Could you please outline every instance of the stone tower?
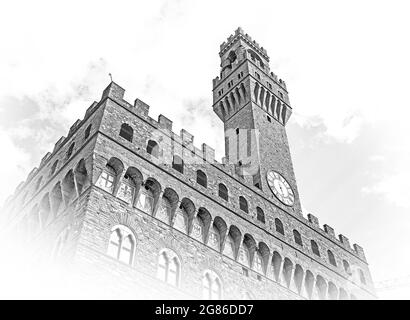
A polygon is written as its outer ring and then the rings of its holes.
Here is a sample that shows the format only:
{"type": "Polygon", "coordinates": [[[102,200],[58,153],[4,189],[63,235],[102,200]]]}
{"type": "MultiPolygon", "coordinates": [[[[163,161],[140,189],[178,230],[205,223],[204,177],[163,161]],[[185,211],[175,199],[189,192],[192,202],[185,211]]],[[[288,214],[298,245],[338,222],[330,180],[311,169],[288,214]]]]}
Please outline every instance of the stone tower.
{"type": "Polygon", "coordinates": [[[213,108],[215,112],[224,123],[225,137],[225,152],[226,160],[235,165],[237,171],[243,176],[269,196],[276,195],[271,199],[293,214],[301,215],[301,209],[295,176],[292,163],[285,126],[292,112],[285,82],[277,77],[269,68],[269,58],[266,50],[262,47],[239,27],[232,36],[220,46],[221,69],[220,76],[213,80],[213,108]]]}

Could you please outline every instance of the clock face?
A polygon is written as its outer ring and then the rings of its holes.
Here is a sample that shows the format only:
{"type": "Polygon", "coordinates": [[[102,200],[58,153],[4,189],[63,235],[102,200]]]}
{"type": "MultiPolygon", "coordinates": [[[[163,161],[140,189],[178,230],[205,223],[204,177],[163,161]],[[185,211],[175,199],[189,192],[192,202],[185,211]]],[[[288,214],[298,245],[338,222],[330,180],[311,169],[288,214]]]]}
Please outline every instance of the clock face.
{"type": "Polygon", "coordinates": [[[272,170],[267,173],[267,180],[270,187],[275,196],[284,204],[288,206],[292,206],[294,203],[294,194],[289,184],[282,175],[277,172],[272,170]]]}

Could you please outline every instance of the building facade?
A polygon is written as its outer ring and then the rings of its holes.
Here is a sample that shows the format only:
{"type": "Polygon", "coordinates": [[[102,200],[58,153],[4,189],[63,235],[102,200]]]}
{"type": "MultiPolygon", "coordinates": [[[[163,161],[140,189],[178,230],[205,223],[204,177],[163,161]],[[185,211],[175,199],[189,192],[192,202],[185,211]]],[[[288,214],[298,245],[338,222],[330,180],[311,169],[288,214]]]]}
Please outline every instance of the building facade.
{"type": "Polygon", "coordinates": [[[213,109],[223,123],[225,131],[225,156],[221,162],[216,162],[214,149],[204,143],[200,149],[194,146],[194,136],[183,129],[179,134],[172,132],[172,121],[161,114],[156,121],[149,116],[149,106],[137,98],[133,105],[124,100],[124,89],[112,81],[105,90],[100,100],[88,108],[83,119],[75,121],[66,137],[59,138],[52,152],[47,153],[6,204],[8,230],[15,230],[37,249],[40,257],[60,260],[82,275],[83,280],[101,284],[115,296],[124,293],[133,298],[217,299],[376,299],[372,280],[363,249],[355,243],[352,248],[347,237],[343,235],[336,236],[332,227],[325,225],[321,228],[315,215],[303,216],[286,133],[286,124],[292,112],[285,82],[270,71],[267,52],[239,28],[220,47],[221,68],[219,76],[213,80],[213,109]]]}

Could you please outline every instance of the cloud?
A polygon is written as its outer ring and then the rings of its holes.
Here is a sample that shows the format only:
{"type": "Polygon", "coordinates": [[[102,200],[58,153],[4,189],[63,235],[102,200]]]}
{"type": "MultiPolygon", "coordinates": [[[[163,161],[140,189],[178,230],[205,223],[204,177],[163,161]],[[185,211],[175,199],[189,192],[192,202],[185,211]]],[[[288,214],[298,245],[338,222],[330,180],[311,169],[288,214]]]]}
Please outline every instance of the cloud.
{"type": "Polygon", "coordinates": [[[20,98],[12,96],[4,96],[0,101],[0,127],[7,128],[13,127],[17,124],[21,123],[22,121],[36,116],[40,109],[38,103],[30,97],[24,96],[20,98]]]}
{"type": "Polygon", "coordinates": [[[410,182],[409,178],[410,176],[410,170],[406,170],[405,172],[396,173],[391,175],[384,175],[372,186],[366,186],[361,190],[366,193],[371,193],[383,196],[394,205],[404,208],[410,208],[410,196],[409,198],[410,182]]]}

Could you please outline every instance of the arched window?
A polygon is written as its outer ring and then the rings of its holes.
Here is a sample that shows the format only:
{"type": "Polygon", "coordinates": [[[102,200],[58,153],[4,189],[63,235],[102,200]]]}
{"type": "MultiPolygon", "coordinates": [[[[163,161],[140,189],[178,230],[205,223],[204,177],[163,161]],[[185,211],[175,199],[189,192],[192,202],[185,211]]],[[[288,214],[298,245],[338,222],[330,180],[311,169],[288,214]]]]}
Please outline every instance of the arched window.
{"type": "Polygon", "coordinates": [[[226,201],[228,201],[228,190],[226,186],[224,184],[220,183],[218,187],[218,193],[219,197],[225,200],[226,201]]]}
{"type": "Polygon", "coordinates": [[[333,265],[333,266],[337,266],[336,260],[332,251],[330,250],[327,251],[329,263],[333,265]]]}
{"type": "Polygon", "coordinates": [[[275,218],[275,228],[277,232],[283,235],[284,235],[284,229],[282,221],[278,218],[275,218]]]}
{"type": "Polygon", "coordinates": [[[159,146],[155,141],[151,140],[149,140],[147,144],[147,148],[146,149],[147,153],[151,154],[153,157],[158,158],[159,156],[159,146]]]}
{"type": "Polygon", "coordinates": [[[93,125],[89,124],[85,131],[84,136],[84,140],[85,140],[89,137],[91,130],[92,126],[93,125]]]}
{"type": "Polygon", "coordinates": [[[300,234],[297,230],[293,230],[294,240],[297,245],[302,246],[303,246],[302,239],[302,238],[300,234]]]}
{"type": "Polygon", "coordinates": [[[114,258],[127,264],[132,265],[133,258],[134,252],[135,240],[134,236],[131,231],[131,230],[124,226],[117,226],[112,229],[107,250],[107,254],[114,258]]]}
{"type": "Polygon", "coordinates": [[[183,174],[184,172],[184,163],[182,159],[178,156],[176,155],[173,157],[172,168],[183,174]]]}
{"type": "Polygon", "coordinates": [[[158,270],[157,275],[159,279],[171,285],[176,287],[179,285],[180,273],[180,265],[179,260],[176,254],[172,251],[167,249],[161,252],[159,256],[158,265],[158,270]]]}
{"type": "Polygon", "coordinates": [[[120,132],[119,135],[123,138],[129,141],[130,142],[132,142],[133,138],[133,130],[131,126],[125,123],[124,122],[121,126],[120,132]]]}
{"type": "Polygon", "coordinates": [[[131,235],[127,235],[124,239],[124,236],[122,239],[119,257],[119,260],[127,264],[131,264],[132,261],[131,261],[133,253],[133,249],[134,243],[133,238],[131,235]]]}
{"type": "Polygon", "coordinates": [[[141,190],[141,191],[137,204],[137,208],[143,211],[148,214],[152,214],[154,201],[154,196],[152,190],[146,186],[141,190]]]}
{"type": "Polygon", "coordinates": [[[202,284],[203,284],[203,299],[210,300],[218,300],[222,298],[222,285],[221,281],[215,272],[209,270],[204,273],[202,284]]]}
{"type": "Polygon", "coordinates": [[[311,240],[311,246],[312,252],[316,255],[320,257],[320,253],[318,245],[314,240],[311,240]]]}
{"type": "Polygon", "coordinates": [[[197,170],[197,175],[196,179],[197,183],[206,188],[207,188],[207,178],[206,174],[202,171],[201,170],[197,170]]]}
{"type": "Polygon", "coordinates": [[[345,260],[343,260],[343,265],[345,272],[349,275],[351,275],[352,274],[349,262],[345,260]]]}
{"type": "Polygon", "coordinates": [[[248,203],[246,199],[242,196],[241,197],[240,195],[239,200],[240,209],[245,212],[248,213],[248,203]]]}
{"type": "Polygon", "coordinates": [[[118,259],[119,251],[120,247],[121,237],[120,230],[118,229],[112,232],[109,240],[109,244],[107,252],[108,254],[109,255],[117,259],[118,259]]]}
{"type": "Polygon", "coordinates": [[[360,281],[362,284],[366,285],[366,280],[363,270],[359,269],[358,270],[360,281]]]}
{"type": "Polygon", "coordinates": [[[50,172],[50,176],[52,176],[55,172],[58,164],[58,160],[55,160],[55,161],[52,166],[50,172]]]}
{"type": "Polygon", "coordinates": [[[75,144],[73,141],[72,143],[67,151],[66,155],[66,159],[69,159],[71,156],[73,152],[75,145],[75,144]]]}
{"type": "Polygon", "coordinates": [[[263,223],[265,223],[265,215],[263,211],[260,207],[258,207],[256,208],[257,214],[257,220],[263,223]]]}

